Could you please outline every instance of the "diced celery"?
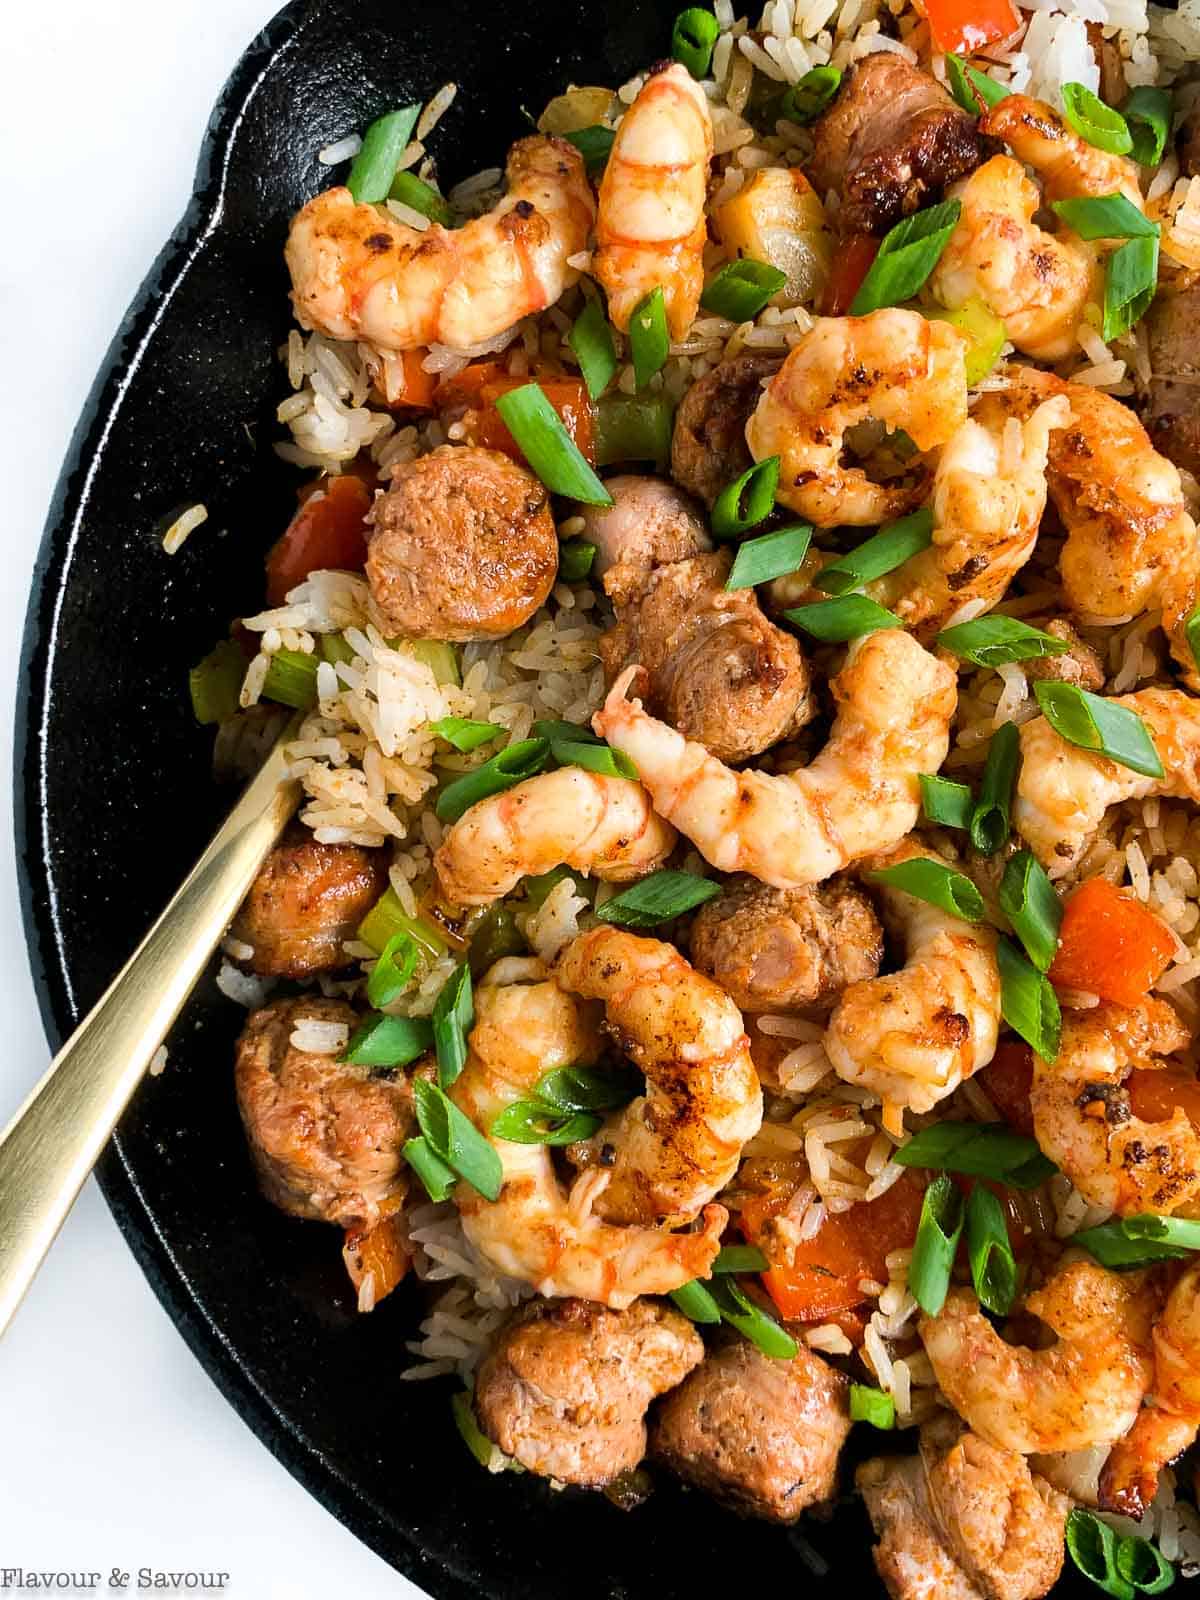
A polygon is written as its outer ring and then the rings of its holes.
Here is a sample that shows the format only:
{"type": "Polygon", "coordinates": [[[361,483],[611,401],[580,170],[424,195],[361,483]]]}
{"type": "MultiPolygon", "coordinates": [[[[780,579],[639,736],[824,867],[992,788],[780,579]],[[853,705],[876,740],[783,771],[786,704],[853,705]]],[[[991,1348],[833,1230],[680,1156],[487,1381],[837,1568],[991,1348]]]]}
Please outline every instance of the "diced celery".
{"type": "Polygon", "coordinates": [[[334,664],[340,662],[348,664],[354,659],[354,652],[342,633],[331,633],[319,635],[319,646],[322,657],[327,663],[334,664]]]}
{"type": "Polygon", "coordinates": [[[927,318],[947,322],[965,337],[967,344],[965,356],[966,379],[969,387],[977,385],[991,372],[999,357],[1007,336],[1004,324],[978,297],[972,297],[956,310],[926,310],[927,318]]]}
{"type": "Polygon", "coordinates": [[[311,654],[281,648],[273,654],[262,691],[264,698],[297,709],[308,709],[317,703],[317,673],[319,659],[315,653],[311,654]]]}
{"type": "Polygon", "coordinates": [[[596,443],[597,461],[600,466],[627,461],[653,461],[661,466],[669,462],[673,423],[673,408],[668,398],[660,394],[632,396],[617,393],[604,396],[596,406],[596,443]]]}
{"type": "Polygon", "coordinates": [[[448,947],[441,934],[421,919],[411,917],[404,911],[394,890],[390,886],[372,908],[358,928],[358,938],[380,954],[393,936],[402,932],[410,936],[429,960],[436,961],[447,953],[448,947]]]}
{"type": "Polygon", "coordinates": [[[409,640],[399,638],[387,641],[391,647],[409,654],[431,669],[438,685],[461,686],[461,678],[457,652],[454,645],[446,642],[433,640],[409,640]]]}
{"type": "Polygon", "coordinates": [[[193,711],[198,722],[202,724],[220,723],[233,716],[239,708],[239,693],[247,669],[247,659],[241,648],[233,640],[223,640],[189,672],[189,686],[193,711]]]}
{"type": "Polygon", "coordinates": [[[479,976],[504,957],[524,954],[527,947],[510,910],[500,903],[488,908],[472,933],[469,952],[469,962],[473,976],[479,976]]]}

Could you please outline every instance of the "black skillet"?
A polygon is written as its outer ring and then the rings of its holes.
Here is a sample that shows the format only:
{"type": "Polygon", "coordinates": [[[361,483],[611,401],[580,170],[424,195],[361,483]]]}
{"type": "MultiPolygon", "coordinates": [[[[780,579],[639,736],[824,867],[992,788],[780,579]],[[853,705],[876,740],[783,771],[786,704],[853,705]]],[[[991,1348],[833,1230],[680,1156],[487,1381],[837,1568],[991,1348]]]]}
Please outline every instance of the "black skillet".
{"type": "MultiPolygon", "coordinates": [[[[451,181],[499,161],[538,107],[569,82],[615,84],[666,52],[674,4],[610,0],[450,0],[401,6],[390,0],[295,0],[265,29],[239,62],[213,114],[190,207],[125,318],[83,414],[50,511],[28,614],[17,725],[16,810],[25,922],[46,1029],[56,1047],[94,1001],[197,856],[230,799],[210,782],[211,735],[190,717],[186,671],[225,630],[229,617],[262,606],[262,554],[288,520],[296,479],[269,451],[285,380],[274,354],[290,326],[281,248],[290,213],[331,179],[315,152],[392,106],[422,99],[453,78],[460,93],[433,138],[442,176],[451,181]],[[211,517],[178,556],[165,557],[159,539],[172,511],[203,500],[211,517]]],[[[641,1509],[623,1514],[598,1495],[553,1492],[535,1478],[483,1473],[451,1425],[448,1382],[409,1385],[399,1380],[420,1304],[407,1285],[368,1317],[354,1311],[332,1230],[287,1220],[256,1195],[233,1103],[230,1058],[241,1015],[209,982],[196,992],[171,1037],[168,1072],[143,1084],[98,1170],[105,1197],[161,1301],[220,1389],[291,1472],[383,1558],[444,1600],[482,1594],[514,1600],[653,1600],[769,1590],[877,1595],[866,1516],[848,1499],[829,1524],[804,1521],[802,1536],[742,1521],[668,1482],[641,1509]]]]}

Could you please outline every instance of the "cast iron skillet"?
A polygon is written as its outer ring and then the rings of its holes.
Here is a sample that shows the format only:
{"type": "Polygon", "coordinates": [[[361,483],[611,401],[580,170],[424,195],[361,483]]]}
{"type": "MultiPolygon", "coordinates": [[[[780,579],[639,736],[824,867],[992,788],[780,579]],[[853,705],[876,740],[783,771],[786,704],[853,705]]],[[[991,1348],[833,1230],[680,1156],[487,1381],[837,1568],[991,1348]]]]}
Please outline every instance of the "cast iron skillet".
{"type": "MultiPolygon", "coordinates": [[[[441,171],[452,180],[495,162],[547,98],[570,82],[616,83],[665,52],[675,0],[509,0],[497,7],[464,0],[398,7],[393,0],[295,0],[258,36],[233,73],[211,120],[191,205],[127,315],[79,423],[41,548],[25,636],[16,772],[17,829],[26,928],[47,1031],[56,1046],[94,1001],[185,873],[231,800],[209,781],[211,734],[192,722],[186,672],[238,614],[262,606],[262,554],[287,521],[297,477],[269,452],[284,379],[274,354],[290,326],[281,247],[290,213],[331,179],[314,153],[343,134],[454,79],[460,94],[434,136],[441,171]],[[158,542],[170,513],[195,500],[208,504],[210,520],[173,559],[158,542]]],[[[796,1544],[847,1593],[878,1594],[862,1507],[848,1501],[828,1526],[805,1522],[801,1542],[780,1529],[747,1524],[667,1482],[642,1509],[623,1515],[598,1495],[555,1493],[530,1476],[484,1475],[451,1426],[448,1382],[411,1385],[399,1381],[420,1303],[407,1285],[368,1317],[355,1313],[332,1230],[287,1219],[257,1196],[232,1098],[232,1045],[243,1015],[207,982],[195,995],[172,1035],[167,1073],[142,1085],[98,1171],[107,1200],[160,1299],[221,1390],[292,1473],[381,1556],[444,1600],[479,1594],[535,1600],[674,1597],[776,1581],[825,1589],[796,1544]]]]}

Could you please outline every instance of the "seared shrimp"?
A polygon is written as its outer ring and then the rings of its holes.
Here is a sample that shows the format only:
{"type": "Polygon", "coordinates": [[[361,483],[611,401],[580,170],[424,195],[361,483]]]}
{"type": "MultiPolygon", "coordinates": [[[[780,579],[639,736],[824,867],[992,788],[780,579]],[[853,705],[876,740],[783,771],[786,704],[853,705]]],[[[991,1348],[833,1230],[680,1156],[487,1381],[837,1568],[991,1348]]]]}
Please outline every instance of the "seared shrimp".
{"type": "Polygon", "coordinates": [[[720,872],[746,872],[779,889],[818,883],[864,855],[894,845],[914,827],[919,809],[919,773],[937,771],[948,750],[950,724],[956,705],[955,672],[901,630],[880,630],[852,642],[843,668],[830,685],[839,710],[826,746],[808,767],[784,775],[732,770],[645,712],[639,700],[626,699],[638,669],[630,668],[617,680],[593,722],[597,732],[632,758],[660,816],[672,822],[720,872]]]}
{"type": "Polygon", "coordinates": [[[1011,94],[985,110],[978,121],[979,134],[997,138],[1008,144],[1018,159],[1034,169],[1042,180],[1045,202],[1077,197],[1101,197],[1120,192],[1141,211],[1144,207],[1135,164],[1127,158],[1104,151],[1073,131],[1058,113],[1045,102],[1020,94],[1011,94]]]}
{"type": "MultiPolygon", "coordinates": [[[[705,1207],[701,1232],[673,1233],[650,1228],[616,1226],[599,1219],[580,1195],[566,1193],[557,1176],[548,1147],[491,1137],[503,1167],[503,1187],[496,1202],[489,1202],[466,1182],[458,1185],[454,1195],[468,1239],[501,1272],[529,1283],[546,1297],[576,1296],[621,1310],[640,1295],[666,1294],[692,1279],[708,1277],[729,1215],[719,1204],[705,1207]]],[[[449,1093],[486,1137],[503,1109],[529,1095],[543,1072],[595,1059],[601,1043],[592,1012],[547,978],[540,962],[510,958],[493,967],[475,992],[476,1016],[467,1064],[449,1093]]],[[[587,1174],[575,1186],[591,1184],[587,1174]]]]}
{"type": "Polygon", "coordinates": [[[676,840],[675,830],[653,812],[648,793],[638,782],[593,773],[577,767],[566,767],[528,779],[507,791],[477,802],[451,827],[435,855],[434,864],[443,893],[452,905],[485,905],[510,892],[522,877],[540,875],[561,864],[606,881],[625,882],[649,873],[667,858],[676,840]]]}
{"type": "Polygon", "coordinates": [[[682,340],[695,315],[703,285],[703,251],[707,234],[705,207],[708,168],[714,144],[706,95],[684,66],[674,63],[650,76],[620,123],[601,182],[592,273],[607,293],[610,320],[624,331],[636,306],[657,287],[662,287],[671,337],[682,340]]]}
{"type": "Polygon", "coordinates": [[[604,1002],[608,1028],[647,1078],[646,1093],[607,1121],[586,1148],[575,1147],[587,1164],[598,1160],[610,1174],[608,1185],[596,1198],[593,1210],[610,1221],[639,1224],[688,1222],[726,1186],[736,1170],[744,1144],[760,1129],[763,1098],[740,1011],[716,984],[693,969],[673,945],[601,925],[579,936],[559,955],[553,970],[556,981],[570,992],[604,1002]]]}
{"type": "Polygon", "coordinates": [[[1109,807],[1121,801],[1156,796],[1190,799],[1200,804],[1200,701],[1183,691],[1150,687],[1127,695],[1112,697],[1112,703],[1136,712],[1153,738],[1164,772],[1163,778],[1146,777],[1101,755],[1065,741],[1042,716],[1025,723],[1019,730],[1022,756],[1014,812],[1015,826],[1053,878],[1067,873],[1082,854],[1109,807]]]}
{"type": "MultiPolygon", "coordinates": [[[[832,1013],[825,1037],[825,1049],[839,1077],[877,1094],[884,1103],[884,1125],[902,1134],[904,1109],[926,1113],[987,1062],[994,1054],[1000,1019],[1000,984],[994,931],[983,925],[972,925],[902,891],[886,887],[881,890],[882,913],[889,932],[904,943],[905,964],[901,971],[849,986],[832,1013]]],[[[935,853],[906,840],[887,856],[877,858],[870,864],[879,869],[918,858],[941,862],[935,853]]]]}
{"type": "Polygon", "coordinates": [[[777,500],[819,526],[878,524],[905,513],[928,493],[928,470],[921,468],[904,479],[875,484],[863,469],[843,462],[844,438],[849,428],[873,418],[891,429],[903,429],[921,452],[944,445],[967,419],[967,397],[963,339],[946,323],[928,320],[910,309],[888,308],[860,317],[819,318],[800,340],[765,391],[746,427],[746,440],[757,461],[778,455],[781,463],[777,500]]]}
{"type": "Polygon", "coordinates": [[[1086,1011],[1065,1013],[1060,1049],[1053,1064],[1035,1056],[1031,1101],[1035,1132],[1040,1147],[1063,1171],[1088,1202],[1125,1216],[1150,1211],[1166,1215],[1185,1207],[1193,1211],[1200,1188],[1200,1136],[1182,1108],[1176,1107],[1168,1120],[1150,1122],[1133,1115],[1125,1082],[1132,1071],[1163,1067],[1162,1057],[1185,1048],[1190,1037],[1171,1005],[1149,998],[1139,1007],[1123,1007],[1105,1003],[1086,1011]]]}
{"type": "Polygon", "coordinates": [[[493,211],[452,231],[435,223],[422,232],[396,220],[385,208],[355,202],[347,188],[334,188],[317,195],[294,217],[285,252],[297,317],[301,324],[340,340],[363,339],[383,350],[406,351],[436,342],[462,349],[493,338],[526,316],[552,305],[576,277],[566,260],[586,247],[595,207],[581,156],[567,140],[538,134],[517,142],[508,154],[508,193],[493,211]]]}
{"type": "Polygon", "coordinates": [[[940,1313],[920,1320],[920,1335],[943,1393],[972,1430],[991,1444],[1026,1454],[1079,1450],[1123,1436],[1132,1424],[1152,1379],[1151,1326],[1157,1299],[1140,1274],[1117,1275],[1088,1260],[1075,1260],[1060,1266],[1046,1285],[1028,1296],[1024,1307],[1059,1336],[1049,1348],[1033,1349],[1007,1343],[982,1311],[972,1289],[952,1288],[940,1313]]]}

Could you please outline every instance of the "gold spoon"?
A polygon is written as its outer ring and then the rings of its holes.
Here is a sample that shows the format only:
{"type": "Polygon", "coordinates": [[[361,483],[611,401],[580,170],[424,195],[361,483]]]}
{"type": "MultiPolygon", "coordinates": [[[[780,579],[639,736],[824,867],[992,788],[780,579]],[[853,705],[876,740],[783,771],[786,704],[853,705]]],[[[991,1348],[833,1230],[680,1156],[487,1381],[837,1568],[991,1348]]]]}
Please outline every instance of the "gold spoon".
{"type": "Polygon", "coordinates": [[[262,863],[297,807],[300,783],[288,775],[282,747],[295,733],[290,725],[178,891],[108,989],[66,1043],[0,1136],[0,1336],[4,1333],[131,1096],[237,910],[262,863]]]}

